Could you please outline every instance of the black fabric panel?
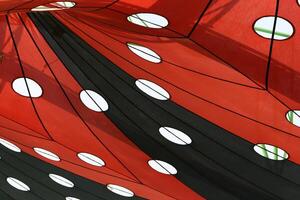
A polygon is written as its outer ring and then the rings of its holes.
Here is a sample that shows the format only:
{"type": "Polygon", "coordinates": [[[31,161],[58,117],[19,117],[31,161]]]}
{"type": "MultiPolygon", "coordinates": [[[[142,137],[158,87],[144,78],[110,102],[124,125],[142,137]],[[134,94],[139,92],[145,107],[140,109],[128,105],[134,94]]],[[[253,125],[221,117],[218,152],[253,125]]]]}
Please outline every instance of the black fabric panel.
{"type": "MultiPolygon", "coordinates": [[[[5,191],[12,199],[23,200],[65,200],[65,197],[75,197],[84,200],[108,200],[115,199],[117,200],[128,199],[127,197],[123,197],[113,193],[106,188],[106,186],[89,180],[59,168],[28,155],[24,153],[19,153],[13,152],[0,145],[0,153],[1,157],[0,164],[0,190],[5,191]],[[6,177],[13,177],[23,182],[30,187],[30,191],[28,192],[19,191],[11,186],[6,182],[6,177]],[[70,188],[60,185],[49,178],[49,174],[56,174],[68,179],[74,183],[74,187],[70,188]]],[[[130,199],[143,199],[135,196],[130,199]]],[[[10,198],[1,198],[1,199],[5,200],[10,198]]],[[[0,198],[2,194],[0,193],[0,198]]]]}
{"type": "Polygon", "coordinates": [[[261,157],[253,151],[253,144],[247,142],[182,108],[171,101],[165,102],[154,100],[141,93],[134,85],[135,79],[123,71],[96,51],[47,13],[30,15],[32,19],[53,49],[68,69],[84,89],[91,89],[103,95],[108,101],[110,108],[106,113],[109,118],[132,140],[144,151],[153,158],[166,161],[174,165],[178,171],[177,178],[197,192],[210,199],[293,199],[300,197],[299,182],[299,166],[287,161],[272,161],[261,157]],[[158,130],[160,126],[168,126],[176,128],[185,132],[194,140],[191,146],[178,146],[167,141],[159,135],[158,130]]]}
{"type": "MultiPolygon", "coordinates": [[[[81,84],[83,88],[87,89],[91,89],[95,91],[104,96],[110,105],[110,109],[106,113],[118,127],[138,145],[145,151],[149,151],[154,153],[149,154],[154,158],[161,159],[166,161],[170,160],[169,157],[174,157],[175,160],[179,160],[178,159],[165,150],[163,147],[154,141],[145,134],[143,134],[143,129],[141,128],[129,118],[126,116],[124,116],[124,109],[126,113],[130,109],[130,114],[133,118],[142,117],[144,113],[141,113],[135,117],[131,115],[133,115],[137,112],[139,112],[135,106],[129,103],[111,86],[106,82],[100,82],[103,78],[100,77],[88,67],[86,63],[80,63],[76,67],[75,60],[69,59],[74,56],[79,58],[74,50],[69,51],[67,56],[65,47],[60,53],[60,55],[64,55],[63,59],[61,58],[64,63],[76,79],[81,84]],[[119,107],[112,106],[112,101],[109,100],[109,96],[113,96],[115,99],[119,99],[118,105],[119,107]],[[111,94],[108,96],[97,88],[99,87],[104,89],[111,94]],[[84,74],[79,70],[84,70],[82,69],[91,70],[87,72],[88,74],[84,74]],[[92,75],[92,80],[88,80],[90,79],[85,77],[89,74],[92,75]],[[120,112],[120,107],[122,107],[123,112],[120,112]],[[98,81],[94,83],[93,79],[98,81]],[[77,74],[82,73],[81,76],[77,74]]],[[[184,170],[191,174],[187,177],[188,181],[193,181],[199,187],[201,186],[202,190],[212,194],[216,199],[220,197],[224,197],[226,199],[234,199],[234,197],[223,192],[222,189],[215,189],[221,192],[216,192],[212,185],[202,184],[205,180],[192,170],[187,168],[184,170]],[[190,178],[191,177],[198,177],[198,179],[190,178]]],[[[146,119],[142,125],[144,129],[149,126],[148,131],[149,133],[153,127],[153,121],[146,119]]],[[[128,90],[124,90],[128,95],[130,94],[128,90]]],[[[159,128],[156,124],[156,132],[159,128]]],[[[177,162],[181,164],[180,160],[175,162],[177,162]]],[[[57,47],[61,49],[58,45],[57,47]]],[[[40,22],[43,23],[43,20],[40,22]]],[[[178,169],[178,166],[175,167],[178,169]]]]}
{"type": "Polygon", "coordinates": [[[3,186],[8,183],[6,182],[5,178],[7,177],[4,177],[1,173],[0,175],[0,187],[1,185],[0,192],[0,199],[3,200],[1,199],[6,200],[14,200],[12,196],[10,196],[6,189],[3,187],[2,188],[2,184],[3,186]]]}

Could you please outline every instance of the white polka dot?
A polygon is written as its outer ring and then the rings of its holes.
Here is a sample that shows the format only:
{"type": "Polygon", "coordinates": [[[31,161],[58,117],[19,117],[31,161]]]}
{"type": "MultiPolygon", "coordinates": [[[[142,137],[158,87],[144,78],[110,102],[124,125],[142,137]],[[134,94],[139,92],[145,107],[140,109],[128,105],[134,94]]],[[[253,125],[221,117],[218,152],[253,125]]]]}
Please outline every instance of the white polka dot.
{"type": "Polygon", "coordinates": [[[60,161],[59,155],[58,157],[56,154],[55,154],[47,150],[40,148],[34,148],[34,151],[40,155],[50,160],[55,161],[60,161]]]}
{"type": "Polygon", "coordinates": [[[170,97],[169,93],[164,89],[158,85],[150,81],[142,79],[138,79],[135,83],[138,88],[145,93],[150,96],[156,99],[161,100],[168,100],[170,97]]]}
{"type": "Polygon", "coordinates": [[[63,1],[65,2],[59,2],[53,3],[51,4],[58,6],[56,7],[65,8],[71,8],[75,6],[77,4],[75,2],[63,1]]]}
{"type": "Polygon", "coordinates": [[[148,163],[150,167],[160,173],[164,174],[173,175],[177,174],[177,171],[175,167],[168,163],[160,160],[149,160],[148,163]]]}
{"type": "Polygon", "coordinates": [[[28,187],[25,183],[24,183],[17,179],[15,178],[9,177],[6,179],[9,184],[13,187],[21,191],[28,192],[26,191],[30,191],[29,185],[28,187]]]}
{"type": "Polygon", "coordinates": [[[41,96],[43,92],[41,87],[38,83],[31,79],[27,78],[17,78],[17,79],[13,81],[12,87],[15,92],[23,96],[28,97],[36,98],[41,96]],[[28,85],[28,89],[27,87],[28,85]]]}
{"type": "Polygon", "coordinates": [[[72,182],[69,180],[61,176],[54,174],[49,174],[49,177],[55,182],[61,185],[66,187],[73,188],[74,186],[73,182],[72,182]]]}
{"type": "Polygon", "coordinates": [[[33,11],[51,11],[67,9],[72,8],[77,4],[74,2],[70,2],[66,1],[64,2],[59,2],[49,3],[49,7],[48,5],[44,5],[38,6],[30,10],[33,11]]]}
{"type": "Polygon", "coordinates": [[[298,4],[300,7],[300,0],[298,0],[298,4]]]}
{"type": "Polygon", "coordinates": [[[134,195],[134,193],[130,190],[124,187],[117,185],[112,184],[108,184],[107,187],[109,190],[116,194],[121,195],[119,196],[129,197],[133,197],[134,195]]]}
{"type": "Polygon", "coordinates": [[[67,197],[64,199],[69,200],[81,200],[79,198],[71,197],[67,197]]]}
{"type": "Polygon", "coordinates": [[[82,90],[80,94],[80,98],[83,104],[90,109],[94,111],[99,112],[107,111],[109,107],[107,102],[106,101],[102,96],[95,92],[91,90],[82,90]]]}
{"type": "MultiPolygon", "coordinates": [[[[257,20],[254,25],[254,29],[257,34],[265,38],[271,39],[272,37],[273,30],[274,26],[275,18],[276,17],[270,16],[266,17],[263,17],[257,20]]],[[[274,35],[274,39],[277,40],[284,40],[289,38],[293,35],[294,29],[290,22],[280,17],[277,17],[276,26],[274,35]]]]}
{"type": "Polygon", "coordinates": [[[79,153],[78,156],[81,160],[87,163],[92,165],[101,167],[105,165],[105,162],[103,160],[96,156],[88,153],[79,153]]]}
{"type": "Polygon", "coordinates": [[[15,152],[19,152],[17,153],[21,152],[21,149],[12,143],[8,141],[1,138],[0,139],[0,144],[1,144],[7,148],[15,152]]]}
{"type": "Polygon", "coordinates": [[[288,159],[289,156],[288,155],[285,151],[275,146],[267,144],[256,144],[254,147],[255,152],[264,157],[273,160],[284,160],[288,159]]]}
{"type": "Polygon", "coordinates": [[[289,122],[294,125],[298,127],[300,127],[300,110],[291,110],[287,112],[286,117],[288,121],[289,122]]]}
{"type": "Polygon", "coordinates": [[[134,24],[145,27],[149,28],[153,28],[157,29],[166,27],[167,25],[168,27],[168,20],[164,17],[156,14],[148,13],[137,13],[139,14],[134,14],[128,17],[127,20],[134,24]]]}
{"type": "Polygon", "coordinates": [[[178,130],[170,127],[161,127],[159,130],[160,133],[163,137],[172,142],[181,145],[186,145],[191,144],[192,141],[190,137],[181,131],[178,130]]]}
{"type": "Polygon", "coordinates": [[[150,62],[155,63],[160,63],[161,61],[161,59],[159,55],[152,50],[148,48],[137,44],[131,43],[127,43],[128,48],[135,54],[140,57],[150,62]]]}

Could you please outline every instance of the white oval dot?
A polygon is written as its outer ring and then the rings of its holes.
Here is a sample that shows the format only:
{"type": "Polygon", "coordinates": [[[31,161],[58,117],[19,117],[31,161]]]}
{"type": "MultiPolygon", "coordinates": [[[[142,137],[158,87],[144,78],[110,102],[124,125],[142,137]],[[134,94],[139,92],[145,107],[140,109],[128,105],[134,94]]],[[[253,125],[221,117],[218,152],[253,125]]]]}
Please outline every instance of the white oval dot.
{"type": "Polygon", "coordinates": [[[12,87],[14,91],[22,96],[28,97],[37,98],[41,96],[43,92],[41,87],[38,83],[31,79],[27,78],[17,78],[17,79],[13,81],[12,87]]]}
{"type": "Polygon", "coordinates": [[[72,8],[77,4],[74,2],[66,1],[64,2],[59,2],[49,3],[48,5],[44,5],[38,6],[30,10],[33,11],[49,11],[60,10],[72,8]]]}
{"type": "Polygon", "coordinates": [[[73,182],[72,182],[69,180],[61,176],[54,174],[49,174],[49,177],[55,182],[61,185],[66,187],[73,188],[74,186],[73,182]]]}
{"type": "Polygon", "coordinates": [[[63,1],[61,2],[50,3],[52,4],[58,6],[56,7],[65,8],[71,8],[75,6],[77,4],[75,2],[67,1],[63,1]]]}
{"type": "Polygon", "coordinates": [[[160,173],[164,174],[173,175],[177,174],[177,171],[175,167],[168,163],[160,160],[149,160],[148,163],[150,167],[160,173]]]}
{"type": "Polygon", "coordinates": [[[60,161],[59,155],[58,157],[56,154],[55,154],[47,150],[40,148],[33,148],[35,152],[44,157],[50,160],[55,161],[60,161]]]}
{"type": "Polygon", "coordinates": [[[21,149],[12,143],[8,141],[1,138],[0,139],[0,144],[1,144],[7,148],[15,152],[19,152],[17,153],[21,152],[21,149]]]}
{"type": "Polygon", "coordinates": [[[161,61],[161,57],[155,52],[148,48],[137,44],[131,43],[127,43],[128,48],[135,54],[140,57],[150,62],[155,63],[160,63],[161,61]]]}
{"type": "Polygon", "coordinates": [[[101,167],[105,165],[105,162],[100,158],[94,155],[87,153],[79,153],[78,156],[81,160],[87,163],[92,165],[101,167]]]}
{"type": "Polygon", "coordinates": [[[109,107],[107,102],[106,101],[102,96],[95,92],[91,90],[82,90],[80,94],[80,98],[83,104],[90,109],[94,111],[99,112],[107,111],[109,107]]]}
{"type": "MultiPolygon", "coordinates": [[[[275,17],[273,16],[269,16],[267,17],[263,17],[257,20],[254,25],[254,29],[257,34],[265,38],[271,39],[272,37],[275,19],[275,17]]],[[[290,22],[280,17],[277,17],[276,26],[274,35],[274,39],[277,40],[284,40],[289,38],[293,35],[294,29],[290,22]]]]}
{"type": "Polygon", "coordinates": [[[15,178],[9,177],[6,179],[9,184],[13,187],[21,191],[26,191],[24,192],[30,191],[29,185],[28,187],[26,184],[19,180],[15,178]]]}
{"type": "Polygon", "coordinates": [[[255,152],[264,157],[268,159],[275,160],[285,160],[289,158],[288,153],[278,147],[272,145],[266,144],[256,144],[254,147],[255,152]]]}
{"type": "Polygon", "coordinates": [[[156,99],[161,100],[168,100],[170,97],[169,93],[164,89],[158,85],[150,81],[142,79],[138,79],[135,83],[138,88],[145,93],[150,96],[156,99]]]}
{"type": "Polygon", "coordinates": [[[64,199],[69,200],[81,200],[79,198],[71,197],[67,197],[64,199]]]}
{"type": "Polygon", "coordinates": [[[192,141],[190,137],[181,131],[178,130],[170,127],[161,127],[159,130],[160,133],[163,137],[172,142],[181,145],[186,145],[191,144],[192,141]]]}
{"type": "Polygon", "coordinates": [[[121,195],[119,196],[129,197],[133,197],[134,195],[134,193],[130,190],[124,187],[117,185],[112,184],[108,184],[107,187],[109,190],[116,194],[121,195]]]}
{"type": "Polygon", "coordinates": [[[291,110],[287,112],[286,117],[288,121],[289,122],[294,125],[298,127],[300,127],[300,110],[291,110]]]}
{"type": "Polygon", "coordinates": [[[149,28],[153,28],[158,29],[166,27],[169,24],[167,19],[164,17],[156,14],[150,13],[137,13],[139,14],[134,14],[130,16],[127,17],[127,20],[132,23],[137,25],[149,28]]]}
{"type": "Polygon", "coordinates": [[[79,198],[71,197],[67,197],[64,199],[69,200],[81,200],[79,198]]]}

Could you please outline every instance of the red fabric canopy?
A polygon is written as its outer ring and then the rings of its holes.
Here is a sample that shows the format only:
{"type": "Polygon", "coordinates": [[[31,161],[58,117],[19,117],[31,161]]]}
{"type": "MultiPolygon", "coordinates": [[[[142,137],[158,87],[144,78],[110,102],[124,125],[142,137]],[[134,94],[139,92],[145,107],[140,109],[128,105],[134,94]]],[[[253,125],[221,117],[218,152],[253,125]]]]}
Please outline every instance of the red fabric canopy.
{"type": "MultiPolygon", "coordinates": [[[[49,12],[61,23],[94,49],[121,69],[135,79],[145,79],[155,83],[165,89],[171,96],[169,101],[252,144],[269,144],[284,150],[289,156],[287,161],[300,165],[300,128],[288,121],[286,115],[290,111],[300,109],[299,73],[300,51],[298,28],[300,15],[300,8],[295,0],[278,1],[270,0],[263,1],[205,0],[191,0],[187,1],[175,0],[74,0],[75,7],[49,12]],[[274,32],[271,39],[259,36],[254,29],[254,22],[265,16],[280,16],[292,24],[295,33],[286,40],[274,40],[274,32]],[[137,13],[153,13],[165,17],[169,23],[167,27],[159,29],[153,29],[137,25],[128,21],[128,16],[137,13]],[[150,62],[138,56],[128,49],[127,43],[132,43],[147,47],[159,55],[161,60],[159,64],[150,62]]],[[[1,80],[0,105],[0,137],[18,146],[23,152],[70,172],[104,185],[112,183],[128,188],[137,196],[148,199],[210,199],[205,195],[199,194],[176,177],[159,173],[149,167],[148,162],[152,158],[136,144],[103,112],[95,112],[87,108],[80,100],[79,94],[84,89],[66,68],[65,64],[53,49],[28,14],[34,7],[41,6],[53,7],[53,1],[45,0],[0,0],[0,49],[2,57],[0,76],[1,80]],[[19,96],[12,88],[13,81],[21,77],[29,77],[38,83],[43,89],[43,95],[38,98],[19,96]],[[76,155],[81,152],[86,152],[98,156],[105,161],[105,166],[100,168],[81,161],[76,155]],[[55,153],[61,158],[59,163],[40,156],[34,151],[33,147],[39,147],[55,153]]]]}

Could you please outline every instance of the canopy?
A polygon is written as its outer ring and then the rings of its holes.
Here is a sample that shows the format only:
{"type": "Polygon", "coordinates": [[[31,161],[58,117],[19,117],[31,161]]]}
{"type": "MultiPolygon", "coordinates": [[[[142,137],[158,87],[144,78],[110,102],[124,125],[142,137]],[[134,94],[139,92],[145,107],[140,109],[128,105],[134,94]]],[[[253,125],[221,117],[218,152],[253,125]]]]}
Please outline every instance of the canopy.
{"type": "Polygon", "coordinates": [[[55,2],[48,0],[0,0],[0,200],[80,200],[117,199],[190,200],[213,199],[219,200],[300,199],[300,36],[297,31],[300,26],[300,2],[296,0],[247,0],[79,0],[55,2]]]}

